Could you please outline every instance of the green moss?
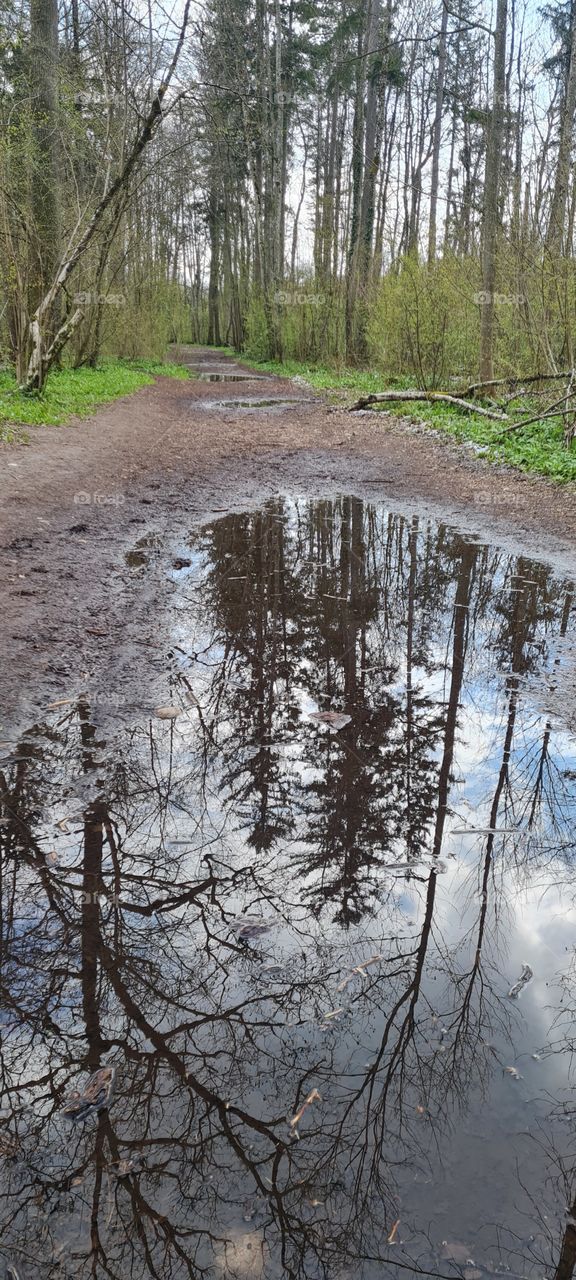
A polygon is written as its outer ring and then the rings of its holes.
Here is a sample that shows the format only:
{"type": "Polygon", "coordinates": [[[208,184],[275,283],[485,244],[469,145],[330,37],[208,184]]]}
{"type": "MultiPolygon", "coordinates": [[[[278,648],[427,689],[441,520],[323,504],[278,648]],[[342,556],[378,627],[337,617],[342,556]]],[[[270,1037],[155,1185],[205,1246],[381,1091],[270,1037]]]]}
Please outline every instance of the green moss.
{"type": "Polygon", "coordinates": [[[140,387],[152,383],[157,375],[186,378],[186,370],[179,365],[143,360],[130,361],[118,360],[104,360],[98,368],[63,369],[50,373],[42,395],[24,395],[19,390],[14,375],[9,372],[0,372],[0,441],[10,442],[23,436],[17,429],[18,425],[62,425],[75,416],[87,416],[97,406],[131,393],[140,387]]]}

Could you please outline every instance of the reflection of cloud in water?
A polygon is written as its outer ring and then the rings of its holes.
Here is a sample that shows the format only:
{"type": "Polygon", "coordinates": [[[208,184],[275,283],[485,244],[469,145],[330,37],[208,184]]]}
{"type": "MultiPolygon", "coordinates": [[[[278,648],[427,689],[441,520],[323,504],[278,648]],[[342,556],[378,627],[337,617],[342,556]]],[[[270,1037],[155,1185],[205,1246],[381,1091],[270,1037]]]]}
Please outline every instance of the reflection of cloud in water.
{"type": "Polygon", "coordinates": [[[553,1214],[535,1228],[533,1206],[565,1198],[553,1156],[564,1135],[559,1103],[569,1079],[566,1032],[555,1030],[557,1056],[533,1059],[552,1032],[575,914],[568,870],[573,851],[575,745],[535,710],[526,677],[545,673],[572,612],[569,588],[547,569],[469,541],[450,530],[344,498],[336,503],[271,503],[265,510],[220,520],[202,534],[174,588],[176,652],[162,700],[183,710],[172,724],[136,723],[98,747],[87,702],[32,730],[30,758],[7,768],[2,800],[9,824],[0,828],[5,962],[2,998],[18,1023],[18,1037],[2,1045],[2,1119],[22,1144],[20,1161],[4,1161],[0,1246],[46,1280],[64,1251],[71,1277],[230,1275],[307,1280],[351,1274],[358,1280],[447,1271],[441,1240],[458,1240],[479,1267],[541,1279],[544,1253],[557,1259],[564,1227],[553,1214]],[[58,1117],[63,1097],[107,1061],[118,1066],[117,1088],[110,1111],[63,1142],[58,1117]],[[57,827],[79,785],[92,801],[71,835],[57,827]],[[352,717],[336,734],[319,729],[306,715],[319,707],[352,717]],[[517,1002],[506,995],[527,960],[535,975],[517,1002]],[[297,1140],[288,1123],[315,1089],[323,1100],[307,1108],[297,1140]],[[244,937],[233,923],[246,914],[270,926],[244,937]],[[110,1172],[126,1159],[136,1163],[126,1178],[110,1172]],[[496,828],[496,833],[452,834],[463,827],[496,828]],[[508,592],[514,574],[535,584],[508,592]],[[396,1245],[386,1244],[396,1218],[402,1219],[396,1245]],[[262,1206],[247,1226],[246,1201],[262,1206]],[[56,1132],[59,1154],[47,1159],[56,1132]]]}

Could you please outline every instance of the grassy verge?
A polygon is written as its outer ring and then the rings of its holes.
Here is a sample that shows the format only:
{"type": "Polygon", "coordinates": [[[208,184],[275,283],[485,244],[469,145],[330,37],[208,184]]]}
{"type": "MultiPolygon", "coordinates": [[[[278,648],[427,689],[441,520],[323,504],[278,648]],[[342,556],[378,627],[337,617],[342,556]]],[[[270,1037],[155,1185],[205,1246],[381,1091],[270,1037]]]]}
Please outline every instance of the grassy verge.
{"type": "MultiPolygon", "coordinates": [[[[499,424],[464,412],[445,404],[420,404],[416,409],[409,402],[381,405],[382,411],[412,422],[426,425],[458,440],[476,445],[488,459],[513,466],[525,472],[540,474],[561,483],[576,482],[576,444],[570,450],[563,446],[560,421],[536,423],[524,430],[507,435],[501,440],[503,429],[499,424]]],[[[415,385],[414,380],[405,378],[391,379],[375,372],[346,368],[336,369],[292,361],[259,363],[242,357],[242,362],[251,367],[284,376],[302,378],[314,389],[337,392],[348,391],[359,396],[391,389],[401,389],[415,385]]],[[[538,410],[537,402],[522,398],[523,416],[527,417],[538,410]]],[[[520,405],[512,403],[507,408],[511,414],[520,405]]]]}
{"type": "Polygon", "coordinates": [[[187,378],[186,370],[176,364],[162,363],[145,360],[129,361],[105,359],[98,368],[63,369],[49,374],[44,392],[40,395],[27,396],[20,392],[13,374],[9,372],[0,372],[0,441],[7,442],[25,438],[19,428],[24,425],[62,425],[74,416],[87,416],[96,407],[137,390],[141,386],[153,383],[155,376],[160,374],[180,378],[187,378]]]}

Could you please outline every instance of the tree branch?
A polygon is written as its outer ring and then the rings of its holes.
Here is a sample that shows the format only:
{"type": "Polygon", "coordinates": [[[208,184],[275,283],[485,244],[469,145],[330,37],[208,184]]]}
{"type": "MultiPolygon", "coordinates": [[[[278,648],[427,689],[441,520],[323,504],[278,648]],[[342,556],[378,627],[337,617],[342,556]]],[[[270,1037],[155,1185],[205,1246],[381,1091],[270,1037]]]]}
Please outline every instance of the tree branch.
{"type": "Polygon", "coordinates": [[[443,392],[426,392],[415,389],[410,389],[403,391],[389,391],[370,395],[363,397],[350,407],[349,411],[353,412],[370,406],[375,403],[394,402],[443,402],[452,404],[463,410],[495,421],[508,422],[509,418],[507,414],[499,411],[485,409],[471,403],[459,397],[443,392]]]}

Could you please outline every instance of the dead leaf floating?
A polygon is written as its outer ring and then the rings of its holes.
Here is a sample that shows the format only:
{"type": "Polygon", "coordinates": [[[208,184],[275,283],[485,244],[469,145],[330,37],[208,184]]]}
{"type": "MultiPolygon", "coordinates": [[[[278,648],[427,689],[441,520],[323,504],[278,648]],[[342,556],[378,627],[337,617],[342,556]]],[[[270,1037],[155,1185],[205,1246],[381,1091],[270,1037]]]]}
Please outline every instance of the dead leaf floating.
{"type": "Polygon", "coordinates": [[[294,1136],[298,1136],[297,1128],[306,1111],[311,1104],[316,1101],[322,1101],[321,1095],[317,1089],[313,1089],[309,1094],[300,1108],[290,1121],[290,1128],[294,1136]]]}
{"type": "Polygon", "coordinates": [[[271,929],[271,923],[260,917],[248,914],[239,916],[230,922],[230,927],[238,939],[243,940],[257,937],[267,932],[271,929]]]}
{"type": "Polygon", "coordinates": [[[381,952],[373,955],[352,969],[350,973],[339,983],[336,989],[340,992],[345,989],[348,984],[358,975],[364,978],[368,977],[366,971],[367,967],[376,963],[385,958],[381,952]]]}
{"type": "Polygon", "coordinates": [[[398,1229],[400,1222],[399,1217],[394,1223],[390,1232],[387,1240],[388,1244],[392,1244],[396,1242],[396,1238],[398,1229]]]}
{"type": "Polygon", "coordinates": [[[156,718],[164,720],[175,720],[180,713],[180,709],[171,705],[162,705],[154,709],[154,714],[156,718]]]}
{"type": "Polygon", "coordinates": [[[508,993],[509,998],[513,999],[517,999],[524,987],[530,982],[533,977],[533,971],[528,964],[523,964],[521,974],[518,980],[511,988],[508,993]]]}
{"type": "Polygon", "coordinates": [[[327,711],[323,712],[316,712],[310,713],[309,718],[317,723],[324,724],[329,728],[337,732],[351,722],[351,716],[344,713],[332,711],[327,711]]]}
{"type": "Polygon", "coordinates": [[[334,1009],[323,1014],[323,1021],[328,1022],[340,1016],[346,1012],[345,1007],[339,1007],[334,1009]]]}
{"type": "Polygon", "coordinates": [[[457,1264],[464,1265],[473,1265],[473,1260],[470,1255],[470,1250],[468,1246],[457,1242],[442,1241],[442,1256],[446,1259],[450,1260],[457,1264]]]}
{"type": "Polygon", "coordinates": [[[105,1066],[96,1071],[88,1080],[83,1092],[76,1090],[71,1092],[63,1107],[63,1114],[74,1123],[84,1120],[108,1108],[115,1080],[115,1067],[105,1066]]]}

